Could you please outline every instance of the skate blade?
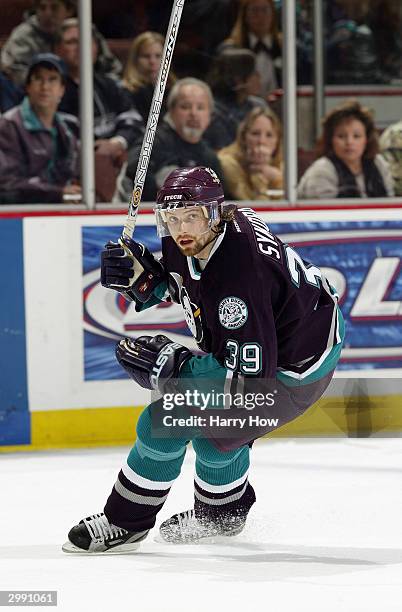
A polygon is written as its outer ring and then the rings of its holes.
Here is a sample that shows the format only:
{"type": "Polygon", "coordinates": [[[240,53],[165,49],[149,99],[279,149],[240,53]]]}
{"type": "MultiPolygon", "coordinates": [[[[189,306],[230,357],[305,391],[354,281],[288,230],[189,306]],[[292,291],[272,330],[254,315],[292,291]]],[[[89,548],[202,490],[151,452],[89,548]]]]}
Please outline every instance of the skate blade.
{"type": "Polygon", "coordinates": [[[131,554],[136,552],[140,547],[141,543],[139,542],[130,543],[122,546],[118,546],[112,549],[103,551],[96,551],[90,552],[77,547],[68,540],[62,547],[63,552],[71,554],[71,553],[81,555],[102,555],[131,554]]]}

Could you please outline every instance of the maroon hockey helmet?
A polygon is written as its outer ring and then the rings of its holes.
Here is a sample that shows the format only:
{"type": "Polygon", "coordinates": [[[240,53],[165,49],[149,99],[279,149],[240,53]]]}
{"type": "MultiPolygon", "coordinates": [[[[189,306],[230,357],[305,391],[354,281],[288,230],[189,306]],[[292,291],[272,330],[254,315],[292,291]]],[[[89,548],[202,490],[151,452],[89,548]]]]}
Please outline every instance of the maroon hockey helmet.
{"type": "Polygon", "coordinates": [[[177,168],[169,174],[157,195],[155,209],[158,233],[160,237],[170,235],[167,219],[167,214],[178,209],[198,206],[202,208],[204,216],[208,219],[208,230],[214,221],[218,220],[225,202],[224,193],[220,180],[213,169],[199,166],[188,168],[177,168]]]}

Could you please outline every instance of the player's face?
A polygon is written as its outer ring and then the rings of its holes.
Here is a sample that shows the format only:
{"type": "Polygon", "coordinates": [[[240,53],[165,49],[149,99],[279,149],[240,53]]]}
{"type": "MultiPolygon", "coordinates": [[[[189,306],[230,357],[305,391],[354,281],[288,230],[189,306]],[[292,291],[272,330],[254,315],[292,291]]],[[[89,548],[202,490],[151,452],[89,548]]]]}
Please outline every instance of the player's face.
{"type": "Polygon", "coordinates": [[[155,83],[157,77],[162,55],[162,46],[159,42],[152,43],[143,45],[138,56],[137,66],[140,73],[150,82],[155,83]]]}
{"type": "Polygon", "coordinates": [[[166,221],[171,235],[174,240],[181,251],[185,256],[194,256],[200,254],[214,235],[210,230],[208,220],[200,207],[196,206],[186,209],[177,209],[166,213],[166,221]]]}
{"type": "Polygon", "coordinates": [[[177,132],[181,138],[187,142],[195,144],[200,141],[210,121],[210,107],[208,94],[203,88],[197,85],[183,85],[180,89],[176,102],[170,111],[170,115],[175,126],[177,132]]]}
{"type": "Polygon", "coordinates": [[[50,33],[56,32],[56,30],[60,27],[62,23],[69,15],[66,6],[59,0],[40,0],[37,7],[36,12],[39,24],[41,30],[50,33]]]}
{"type": "Polygon", "coordinates": [[[248,4],[245,14],[247,29],[260,38],[270,33],[272,24],[273,10],[271,3],[267,0],[252,0],[248,4]]]}
{"type": "Polygon", "coordinates": [[[333,133],[332,144],[333,150],[336,156],[342,161],[347,164],[352,164],[360,163],[367,145],[367,138],[366,129],[363,123],[357,119],[351,119],[342,122],[336,126],[333,133]]]}
{"type": "Polygon", "coordinates": [[[31,104],[33,108],[36,112],[49,114],[50,113],[55,113],[58,107],[60,101],[64,93],[64,86],[60,75],[57,70],[39,66],[32,74],[29,82],[26,86],[26,90],[31,104]]]}
{"type": "Polygon", "coordinates": [[[264,149],[271,158],[274,154],[278,144],[278,136],[271,119],[262,115],[255,119],[245,134],[245,142],[247,150],[259,148],[264,149]]]}

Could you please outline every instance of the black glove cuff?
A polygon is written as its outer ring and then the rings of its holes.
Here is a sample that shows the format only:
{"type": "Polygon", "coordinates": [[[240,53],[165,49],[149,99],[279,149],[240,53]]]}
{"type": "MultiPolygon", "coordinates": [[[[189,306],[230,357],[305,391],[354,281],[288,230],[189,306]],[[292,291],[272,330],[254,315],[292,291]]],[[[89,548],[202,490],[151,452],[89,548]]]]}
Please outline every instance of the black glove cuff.
{"type": "Polygon", "coordinates": [[[171,341],[164,335],[158,335],[153,338],[149,336],[142,336],[135,340],[125,338],[116,345],[116,356],[120,364],[136,382],[145,388],[156,390],[163,393],[167,385],[174,385],[174,379],[179,378],[182,367],[193,355],[192,351],[181,345],[171,341]]]}
{"type": "Polygon", "coordinates": [[[179,378],[181,369],[186,362],[193,357],[193,353],[185,347],[177,343],[170,342],[170,343],[160,350],[157,358],[150,374],[150,382],[153,388],[163,393],[167,384],[171,387],[175,385],[173,379],[179,378]]]}

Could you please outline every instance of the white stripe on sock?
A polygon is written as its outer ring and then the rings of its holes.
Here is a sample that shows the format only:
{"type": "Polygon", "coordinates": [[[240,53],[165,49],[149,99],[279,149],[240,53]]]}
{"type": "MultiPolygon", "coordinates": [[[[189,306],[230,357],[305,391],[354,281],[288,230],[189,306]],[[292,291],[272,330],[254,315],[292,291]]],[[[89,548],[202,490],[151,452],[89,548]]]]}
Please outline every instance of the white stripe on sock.
{"type": "Polygon", "coordinates": [[[200,501],[206,504],[211,505],[223,505],[240,499],[243,495],[247,487],[247,481],[239,492],[231,495],[225,498],[215,499],[208,498],[199,493],[196,489],[194,493],[196,498],[200,501]]]}
{"type": "Polygon", "coordinates": [[[246,479],[247,481],[248,475],[248,469],[243,476],[236,480],[232,482],[227,484],[217,485],[213,485],[208,483],[204,481],[195,473],[194,478],[195,482],[204,490],[211,493],[225,493],[243,484],[246,479]]]}
{"type": "Polygon", "coordinates": [[[124,498],[134,503],[145,505],[156,506],[162,504],[167,499],[168,493],[161,497],[154,497],[144,496],[133,492],[128,489],[121,484],[119,480],[117,480],[114,486],[116,491],[124,498]]]}
{"type": "Polygon", "coordinates": [[[151,490],[165,490],[171,487],[175,480],[167,481],[158,481],[150,480],[137,474],[127,463],[122,466],[123,473],[128,480],[134,484],[140,487],[151,490]]]}

